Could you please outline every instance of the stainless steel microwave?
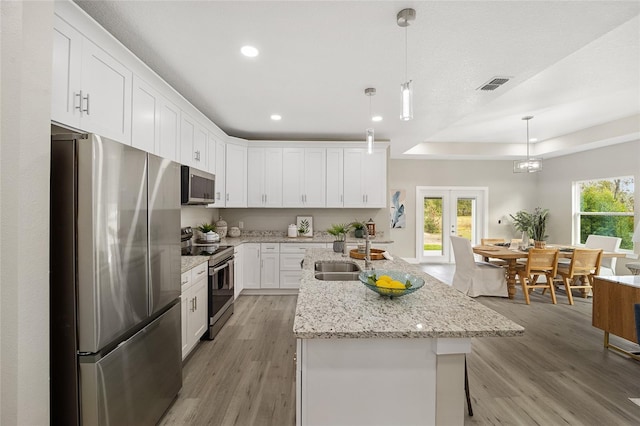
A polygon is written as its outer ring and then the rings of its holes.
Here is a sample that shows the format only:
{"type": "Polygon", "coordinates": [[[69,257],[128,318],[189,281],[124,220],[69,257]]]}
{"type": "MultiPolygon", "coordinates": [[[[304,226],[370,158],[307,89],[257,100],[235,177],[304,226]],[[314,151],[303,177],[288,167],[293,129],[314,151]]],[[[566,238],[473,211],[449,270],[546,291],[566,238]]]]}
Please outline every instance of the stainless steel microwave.
{"type": "Polygon", "coordinates": [[[182,165],[181,168],[181,204],[186,205],[204,205],[214,203],[215,185],[215,175],[187,166],[182,165]]]}

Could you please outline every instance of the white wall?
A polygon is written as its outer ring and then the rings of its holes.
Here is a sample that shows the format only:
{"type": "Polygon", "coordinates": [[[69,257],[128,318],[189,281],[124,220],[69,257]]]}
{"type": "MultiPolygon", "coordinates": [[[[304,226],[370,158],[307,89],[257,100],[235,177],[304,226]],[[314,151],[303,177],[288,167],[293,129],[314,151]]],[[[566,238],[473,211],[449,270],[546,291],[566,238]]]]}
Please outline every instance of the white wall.
{"type": "Polygon", "coordinates": [[[0,157],[0,425],[49,425],[49,417],[49,235],[50,105],[53,11],[53,2],[15,2],[1,1],[0,6],[1,21],[0,76],[1,108],[0,157]]]}
{"type": "Polygon", "coordinates": [[[207,208],[203,206],[181,206],[181,227],[191,226],[194,229],[202,223],[215,223],[219,217],[219,209],[207,208]]]}
{"type": "Polygon", "coordinates": [[[406,193],[405,207],[407,227],[402,229],[391,229],[390,238],[394,241],[393,252],[401,257],[415,258],[416,237],[415,208],[416,186],[447,186],[488,187],[488,236],[498,238],[510,238],[518,236],[512,225],[505,218],[521,209],[531,209],[537,206],[536,197],[537,174],[513,174],[513,161],[480,161],[408,160],[391,159],[389,163],[388,187],[390,191],[404,189],[406,193]],[[498,220],[502,220],[502,224],[498,224],[498,220]]]}

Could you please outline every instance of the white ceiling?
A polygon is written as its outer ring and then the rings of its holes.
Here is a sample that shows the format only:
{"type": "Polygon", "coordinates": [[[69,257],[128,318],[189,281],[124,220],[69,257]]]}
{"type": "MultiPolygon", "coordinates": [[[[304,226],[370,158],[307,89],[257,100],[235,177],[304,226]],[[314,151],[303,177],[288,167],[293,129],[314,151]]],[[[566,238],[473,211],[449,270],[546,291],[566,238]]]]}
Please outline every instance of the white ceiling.
{"type": "Polygon", "coordinates": [[[530,135],[539,139],[532,152],[547,157],[640,138],[640,1],[349,1],[76,1],[88,13],[229,135],[256,140],[364,140],[364,129],[369,126],[369,101],[363,89],[374,86],[378,94],[372,98],[373,112],[383,116],[383,121],[374,124],[377,140],[390,140],[393,158],[517,158],[526,152],[526,126],[521,117],[531,114],[530,135]],[[400,84],[404,78],[405,30],[396,25],[396,13],[407,6],[416,9],[417,18],[407,30],[409,56],[407,73],[414,82],[414,121],[400,121],[400,84]],[[494,76],[513,77],[507,84],[492,92],[476,90],[494,76]],[[258,47],[261,55],[250,60],[238,52],[247,43],[258,47]],[[284,116],[280,123],[269,120],[272,112],[284,116]]]}

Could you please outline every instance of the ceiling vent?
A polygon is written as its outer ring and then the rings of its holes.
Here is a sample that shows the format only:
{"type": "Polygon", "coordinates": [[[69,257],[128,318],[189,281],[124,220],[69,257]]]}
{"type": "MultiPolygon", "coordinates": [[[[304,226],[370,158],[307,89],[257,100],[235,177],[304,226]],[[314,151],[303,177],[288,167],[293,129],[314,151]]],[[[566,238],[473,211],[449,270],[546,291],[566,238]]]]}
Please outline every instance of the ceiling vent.
{"type": "Polygon", "coordinates": [[[510,77],[493,77],[492,79],[481,86],[476,90],[491,91],[492,91],[509,81],[510,77]]]}

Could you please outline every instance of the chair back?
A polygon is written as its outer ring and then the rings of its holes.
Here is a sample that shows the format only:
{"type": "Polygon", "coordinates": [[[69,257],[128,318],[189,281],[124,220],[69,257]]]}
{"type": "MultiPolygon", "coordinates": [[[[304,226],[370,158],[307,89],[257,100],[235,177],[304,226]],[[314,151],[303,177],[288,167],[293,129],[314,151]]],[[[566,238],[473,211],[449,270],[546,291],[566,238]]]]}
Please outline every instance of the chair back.
{"type": "Polygon", "coordinates": [[[450,236],[455,259],[456,269],[466,270],[470,271],[475,268],[475,260],[473,252],[470,241],[464,238],[456,236],[450,236]]]}
{"type": "Polygon", "coordinates": [[[482,238],[481,241],[481,245],[490,245],[500,243],[505,243],[505,239],[501,238],[482,238]]]}
{"type": "Polygon", "coordinates": [[[569,276],[572,277],[575,275],[598,275],[599,273],[603,249],[575,249],[569,266],[569,276]]]}
{"type": "MultiPolygon", "coordinates": [[[[598,235],[589,235],[585,243],[586,248],[598,249],[602,249],[608,252],[617,252],[621,244],[621,238],[617,237],[604,236],[598,235]]],[[[615,275],[616,258],[602,258],[601,263],[601,267],[608,268],[612,270],[613,275],[615,275]]]]}
{"type": "Polygon", "coordinates": [[[526,274],[529,276],[538,274],[548,274],[551,276],[555,276],[557,272],[558,260],[559,253],[558,249],[543,249],[531,248],[528,253],[526,268],[526,274]]]}

